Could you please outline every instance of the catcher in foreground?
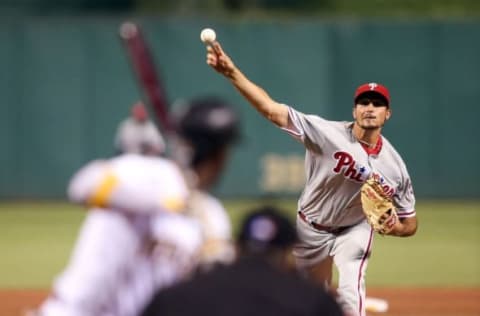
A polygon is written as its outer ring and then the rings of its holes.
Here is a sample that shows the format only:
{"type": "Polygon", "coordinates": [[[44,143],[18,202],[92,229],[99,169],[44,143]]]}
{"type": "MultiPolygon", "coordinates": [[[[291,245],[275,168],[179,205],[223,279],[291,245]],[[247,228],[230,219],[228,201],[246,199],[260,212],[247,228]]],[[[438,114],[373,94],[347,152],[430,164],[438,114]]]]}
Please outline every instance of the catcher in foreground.
{"type": "Polygon", "coordinates": [[[398,220],[398,216],[394,205],[391,198],[385,193],[383,188],[379,181],[373,177],[371,177],[362,185],[361,192],[361,198],[363,210],[364,213],[368,222],[376,232],[382,235],[388,234],[393,228],[395,224],[398,220]]]}

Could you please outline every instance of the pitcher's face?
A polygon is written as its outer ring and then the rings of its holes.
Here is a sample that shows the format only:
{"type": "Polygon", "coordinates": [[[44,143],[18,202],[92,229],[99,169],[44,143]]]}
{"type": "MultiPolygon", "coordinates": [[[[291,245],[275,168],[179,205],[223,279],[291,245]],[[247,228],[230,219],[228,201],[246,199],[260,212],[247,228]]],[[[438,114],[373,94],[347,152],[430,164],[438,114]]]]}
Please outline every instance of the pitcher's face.
{"type": "Polygon", "coordinates": [[[353,117],[357,125],[364,129],[376,129],[381,128],[390,117],[391,115],[391,110],[387,105],[384,99],[380,98],[370,97],[361,97],[357,100],[353,110],[353,117]]]}

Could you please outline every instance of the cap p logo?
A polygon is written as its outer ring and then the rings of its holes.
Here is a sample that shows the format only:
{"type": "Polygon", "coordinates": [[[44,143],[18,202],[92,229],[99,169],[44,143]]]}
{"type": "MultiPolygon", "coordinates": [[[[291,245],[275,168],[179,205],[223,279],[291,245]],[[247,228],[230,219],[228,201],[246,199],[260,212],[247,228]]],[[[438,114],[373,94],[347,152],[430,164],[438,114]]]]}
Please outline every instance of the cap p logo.
{"type": "Polygon", "coordinates": [[[389,105],[390,101],[390,96],[387,88],[384,86],[375,82],[369,82],[371,83],[367,83],[363,84],[356,89],[354,96],[354,102],[358,101],[357,99],[361,94],[369,92],[375,92],[383,96],[387,102],[387,106],[389,105]]]}

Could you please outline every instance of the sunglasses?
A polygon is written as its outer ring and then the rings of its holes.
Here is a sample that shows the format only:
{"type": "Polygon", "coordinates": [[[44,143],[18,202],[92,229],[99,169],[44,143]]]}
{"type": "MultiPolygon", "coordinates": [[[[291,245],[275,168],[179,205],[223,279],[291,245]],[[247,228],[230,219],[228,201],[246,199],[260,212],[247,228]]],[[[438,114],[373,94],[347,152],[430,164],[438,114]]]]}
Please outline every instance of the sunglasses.
{"type": "Polygon", "coordinates": [[[378,107],[387,106],[387,104],[385,101],[385,100],[373,98],[359,98],[356,103],[361,105],[363,106],[367,106],[371,103],[372,103],[374,107],[378,107]]]}

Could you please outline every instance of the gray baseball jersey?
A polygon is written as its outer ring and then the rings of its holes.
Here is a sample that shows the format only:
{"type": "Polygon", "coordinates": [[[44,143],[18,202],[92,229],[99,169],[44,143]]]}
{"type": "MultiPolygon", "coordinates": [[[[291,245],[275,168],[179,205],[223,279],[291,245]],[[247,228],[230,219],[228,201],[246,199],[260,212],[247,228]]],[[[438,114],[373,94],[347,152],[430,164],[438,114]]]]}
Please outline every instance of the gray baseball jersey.
{"type": "Polygon", "coordinates": [[[305,188],[299,200],[298,210],[303,212],[308,219],[320,224],[333,227],[350,226],[364,220],[360,197],[360,188],[363,182],[371,175],[379,178],[386,193],[392,197],[400,218],[415,216],[414,208],[415,200],[410,178],[406,167],[401,157],[389,142],[382,135],[374,150],[368,150],[356,140],[352,133],[353,122],[328,121],[316,115],[307,115],[289,107],[289,127],[285,130],[304,144],[307,149],[305,159],[306,183],[305,188]]]}
{"type": "Polygon", "coordinates": [[[400,218],[415,216],[415,199],[409,175],[402,159],[392,146],[384,137],[380,137],[374,149],[365,147],[355,139],[352,133],[353,122],[330,121],[314,115],[306,115],[289,107],[289,125],[285,130],[305,145],[307,150],[305,160],[306,184],[298,203],[297,229],[300,241],[293,250],[299,267],[308,268],[321,262],[329,256],[332,257],[338,269],[339,277],[337,290],[343,307],[348,315],[365,316],[365,275],[373,241],[373,231],[366,221],[363,214],[360,196],[361,185],[370,176],[377,177],[382,184],[385,192],[392,197],[400,218]],[[330,227],[327,229],[317,229],[318,225],[330,227]],[[338,227],[342,228],[339,230],[330,230],[338,227]]]}

